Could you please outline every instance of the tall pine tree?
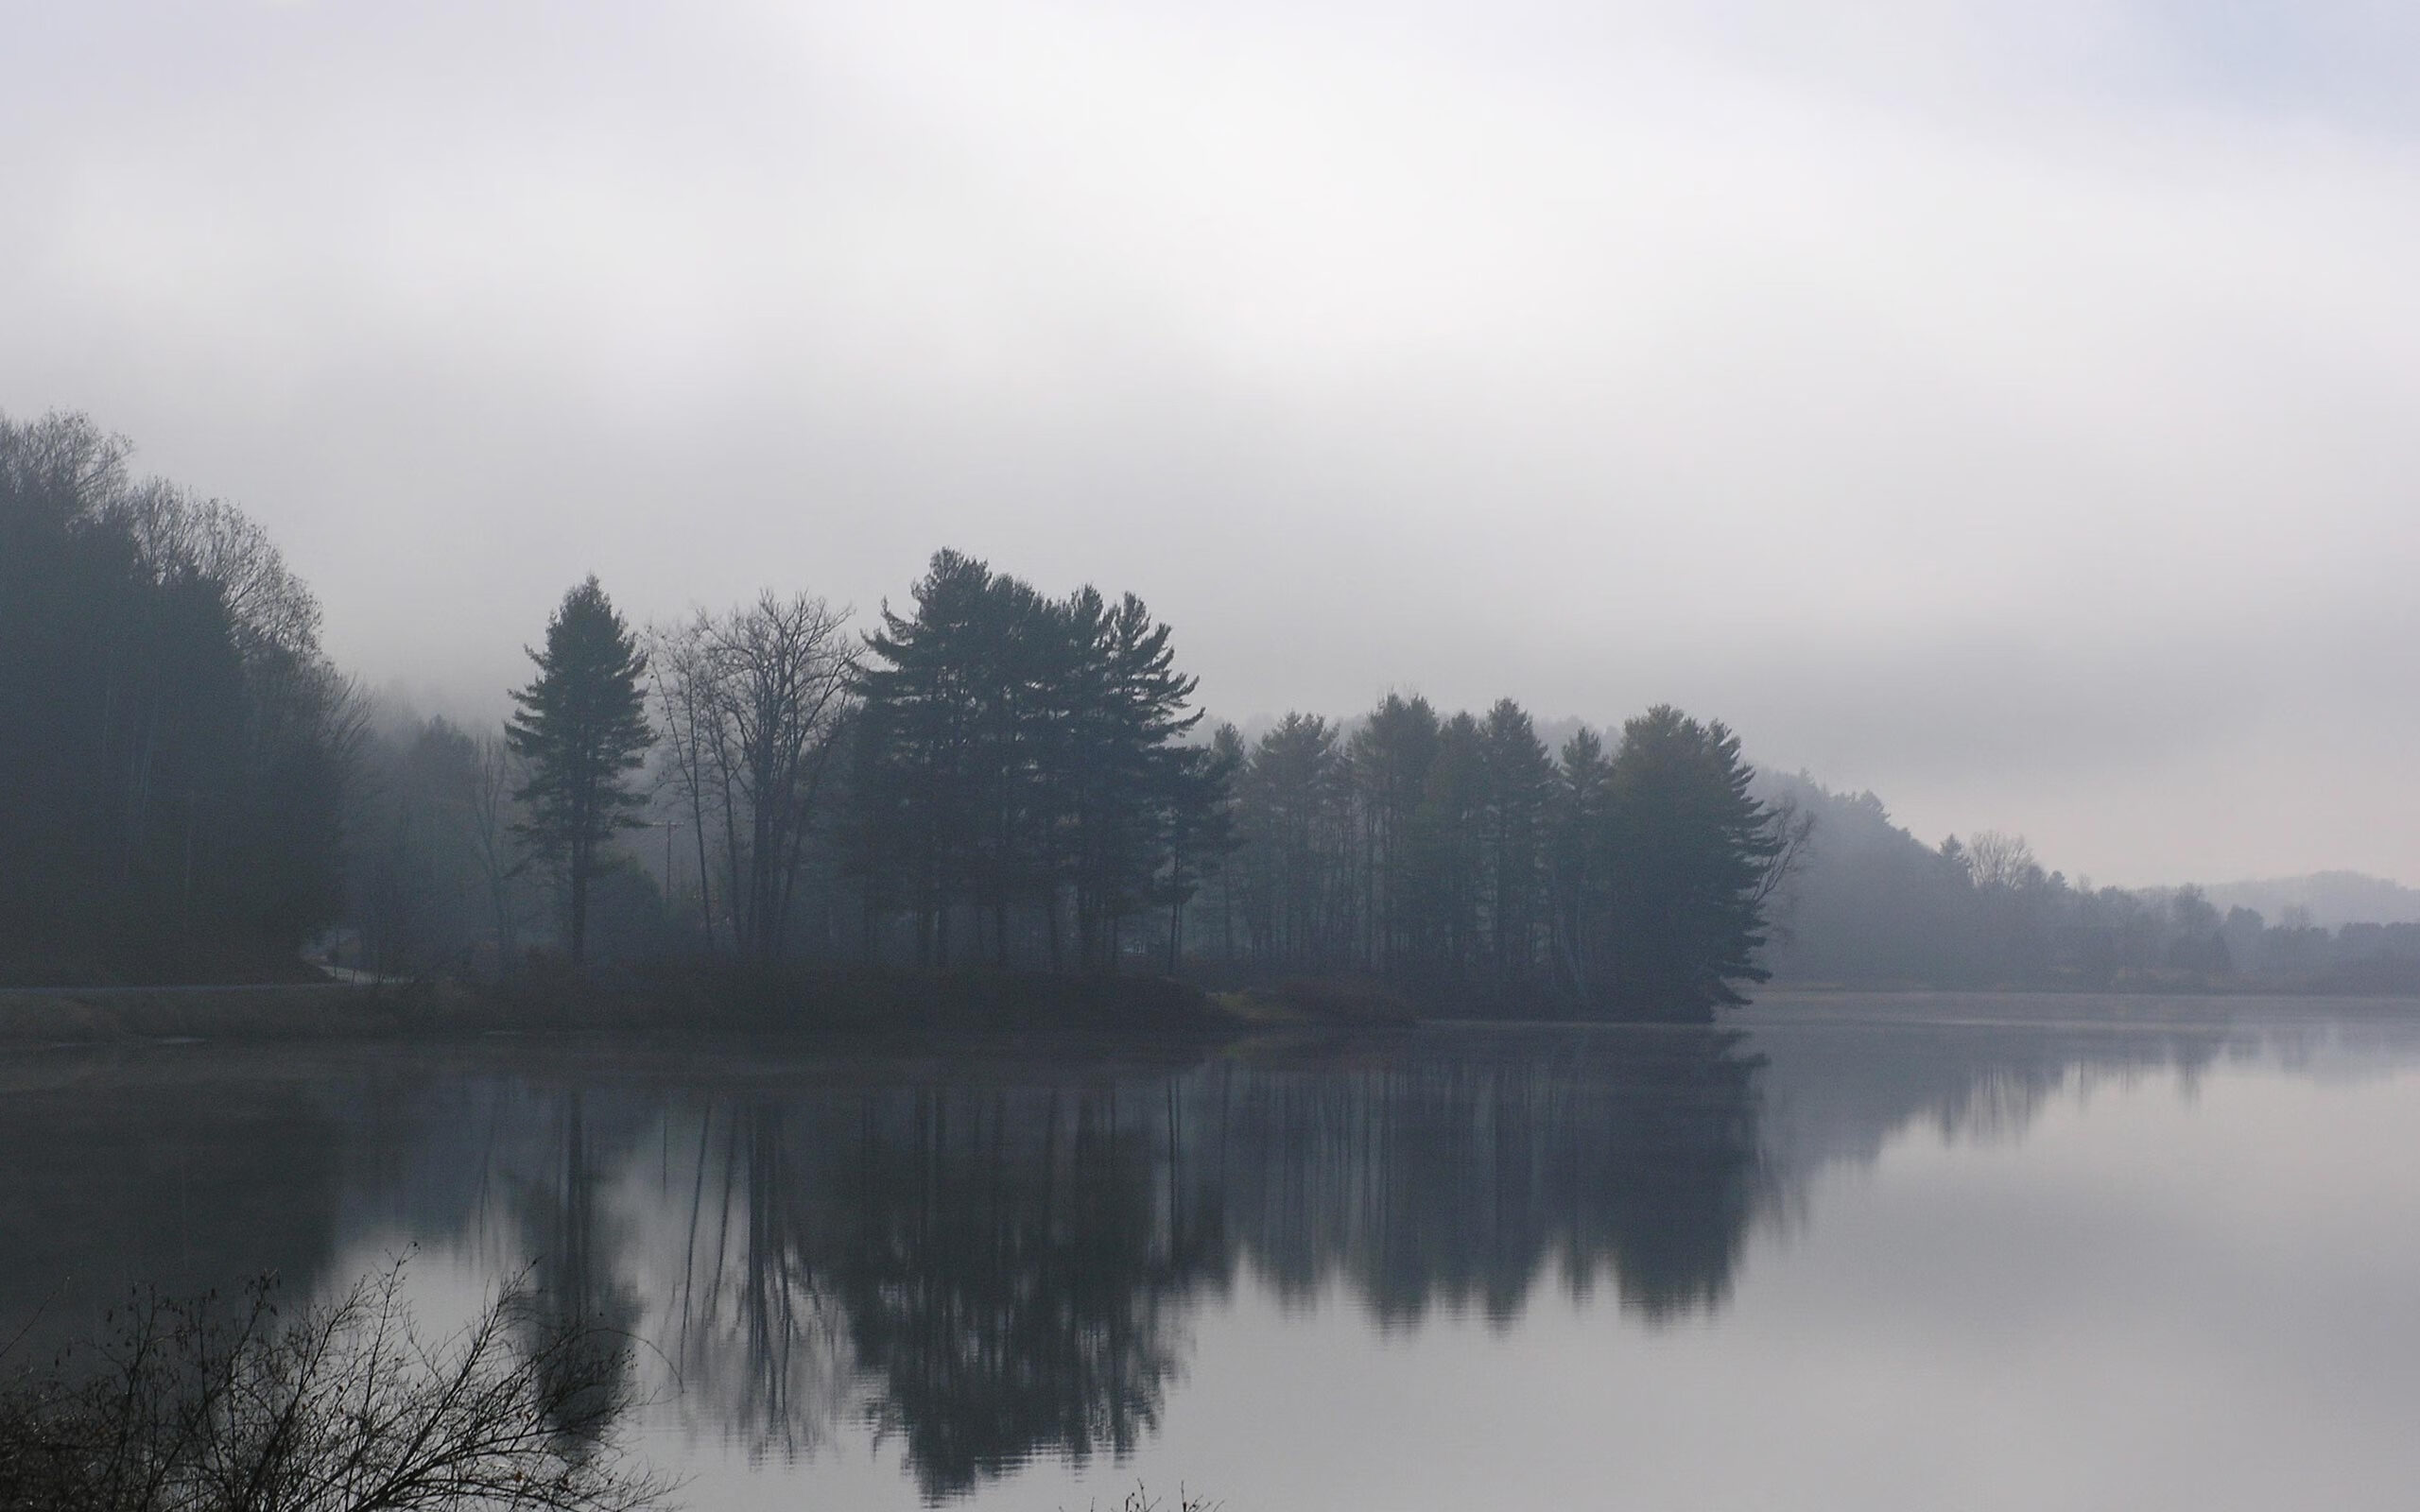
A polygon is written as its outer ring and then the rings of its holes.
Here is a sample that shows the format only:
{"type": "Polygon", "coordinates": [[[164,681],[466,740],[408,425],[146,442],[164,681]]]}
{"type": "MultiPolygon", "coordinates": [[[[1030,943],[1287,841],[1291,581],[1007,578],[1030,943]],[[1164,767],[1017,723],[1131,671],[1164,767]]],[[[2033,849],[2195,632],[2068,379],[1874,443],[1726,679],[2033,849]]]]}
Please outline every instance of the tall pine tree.
{"type": "Polygon", "coordinates": [[[539,674],[529,686],[512,694],[518,708],[507,726],[511,747],[528,764],[529,781],[515,795],[527,807],[528,818],[515,826],[534,856],[561,868],[569,899],[568,951],[575,965],[584,959],[590,886],[598,870],[600,850],[620,829],[635,827],[645,799],[626,787],[627,775],[642,765],[652,740],[639,683],[648,661],[593,575],[567,593],[547,626],[544,649],[528,651],[539,674]]]}
{"type": "Polygon", "coordinates": [[[1628,1011],[1645,1017],[1698,1018],[1713,1006],[1743,1004],[1737,984],[1764,982],[1770,974],[1756,960],[1766,931],[1764,905],[1768,869],[1784,846],[1772,811],[1750,794],[1754,771],[1741,759],[1739,739],[1721,722],[1700,723],[1667,704],[1627,722],[1608,773],[1615,861],[1612,892],[1614,932],[1621,949],[1614,976],[1628,1011]]]}

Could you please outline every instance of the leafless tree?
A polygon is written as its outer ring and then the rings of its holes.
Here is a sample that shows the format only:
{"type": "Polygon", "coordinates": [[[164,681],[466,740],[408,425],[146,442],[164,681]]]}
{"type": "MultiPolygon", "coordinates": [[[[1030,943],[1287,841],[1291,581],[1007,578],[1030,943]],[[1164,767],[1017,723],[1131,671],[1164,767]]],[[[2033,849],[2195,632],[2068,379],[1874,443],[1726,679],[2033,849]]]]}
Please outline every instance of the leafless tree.
{"type": "Polygon", "coordinates": [[[755,602],[718,617],[700,610],[688,624],[654,633],[656,691],[665,724],[666,772],[689,805],[699,839],[701,879],[706,872],[705,834],[718,830],[733,944],[759,961],[778,959],[819,798],[843,721],[856,667],[845,610],[803,593],[784,599],[767,591],[755,602]]]}
{"type": "Polygon", "coordinates": [[[1973,835],[1964,849],[1969,871],[1976,887],[1986,890],[2013,890],[2039,878],[2041,869],[2024,836],[1986,830],[1973,835]]]}
{"type": "Polygon", "coordinates": [[[127,527],[156,573],[166,575],[185,570],[218,584],[248,663],[273,650],[295,660],[315,660],[323,611],[316,597],[287,565],[267,532],[238,507],[217,499],[198,499],[184,490],[162,480],[151,480],[124,492],[109,511],[127,527]]]}
{"type": "Polygon", "coordinates": [[[1783,913],[1790,900],[1789,884],[1804,868],[1816,827],[1816,815],[1804,809],[1794,795],[1785,795],[1769,806],[1766,825],[1777,848],[1766,861],[1754,894],[1757,908],[1771,919],[1783,913]]]}
{"type": "Polygon", "coordinates": [[[214,1297],[179,1300],[139,1296],[89,1363],[76,1356],[0,1398],[0,1508],[75,1507],[98,1512],[382,1512],[550,1509],[554,1512],[632,1512],[664,1504],[671,1485],[625,1457],[616,1435],[632,1401],[627,1350],[583,1325],[531,1327],[536,1312],[525,1289],[509,1287],[460,1332],[432,1341],[417,1330],[405,1301],[401,1263],[333,1302],[286,1316],[269,1281],[249,1288],[245,1306],[230,1309],[214,1297]]]}
{"type": "Polygon", "coordinates": [[[726,746],[711,616],[700,610],[688,623],[651,627],[648,636],[649,669],[657,704],[663,780],[686,807],[697,854],[700,925],[710,949],[715,939],[712,872],[708,857],[708,816],[718,805],[720,755],[726,746]]]}

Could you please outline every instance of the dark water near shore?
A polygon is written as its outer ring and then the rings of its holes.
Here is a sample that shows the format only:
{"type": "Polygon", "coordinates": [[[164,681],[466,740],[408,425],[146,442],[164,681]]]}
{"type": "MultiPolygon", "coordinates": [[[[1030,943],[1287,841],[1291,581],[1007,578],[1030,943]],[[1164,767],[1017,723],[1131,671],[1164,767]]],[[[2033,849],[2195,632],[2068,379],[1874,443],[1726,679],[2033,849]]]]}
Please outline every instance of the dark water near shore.
{"type": "Polygon", "coordinates": [[[875,1508],[953,1498],[988,1510],[1109,1504],[1139,1477],[1261,1509],[1548,1506],[1886,1508],[2408,1506],[2420,1482],[2420,1005],[1953,997],[1774,999],[1712,1031],[1438,1027],[1385,1038],[1200,1048],[1081,1040],[900,1053],[493,1042],[436,1049],[173,1046],[0,1056],[0,1338],[37,1318],[27,1348],[79,1326],[132,1280],[190,1289],[273,1268],[304,1291],[338,1287],[408,1245],[423,1303],[442,1314],[534,1260],[540,1284],[631,1330],[658,1400],[641,1425],[648,1454],[692,1476],[690,1506],[875,1508]]]}

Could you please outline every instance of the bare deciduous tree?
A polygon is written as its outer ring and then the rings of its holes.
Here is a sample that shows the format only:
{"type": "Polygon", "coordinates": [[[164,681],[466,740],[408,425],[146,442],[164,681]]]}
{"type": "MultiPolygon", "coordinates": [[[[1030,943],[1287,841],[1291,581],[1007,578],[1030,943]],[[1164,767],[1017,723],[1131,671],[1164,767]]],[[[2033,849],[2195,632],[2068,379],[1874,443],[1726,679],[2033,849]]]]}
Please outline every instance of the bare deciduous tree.
{"type": "Polygon", "coordinates": [[[1976,887],[1988,890],[2010,890],[2023,885],[2030,880],[2039,880],[2042,871],[2024,836],[1985,830],[1973,834],[1963,850],[1970,875],[1976,887]]]}
{"type": "Polygon", "coordinates": [[[701,894],[707,870],[705,834],[718,830],[733,944],[742,954],[766,962],[778,958],[819,797],[856,671],[847,629],[848,611],[803,593],[783,600],[769,592],[720,617],[700,610],[686,624],[654,632],[657,703],[663,715],[667,773],[689,805],[699,842],[701,894]]]}
{"type": "Polygon", "coordinates": [[[664,778],[686,805],[697,854],[700,926],[710,949],[716,941],[712,874],[708,854],[708,814],[715,804],[717,755],[725,746],[711,650],[711,618],[701,610],[687,624],[651,627],[648,637],[651,681],[657,704],[664,778]]]}
{"type": "Polygon", "coordinates": [[[627,1348],[590,1326],[552,1320],[521,1287],[507,1288],[462,1332],[433,1341],[420,1334],[405,1303],[401,1263],[333,1303],[285,1315],[268,1280],[248,1288],[247,1306],[230,1311],[215,1297],[180,1300],[142,1295],[115,1319],[116,1331],[87,1364],[72,1352],[59,1367],[0,1398],[0,1507],[78,1507],[101,1512],[410,1512],[414,1509],[549,1509],[553,1512],[633,1512],[663,1504],[671,1485],[624,1457],[615,1435],[631,1400],[627,1348]]]}
{"type": "Polygon", "coordinates": [[[303,661],[316,657],[323,611],[316,596],[290,569],[266,531],[239,508],[218,499],[197,499],[182,487],[153,479],[130,490],[112,507],[112,514],[134,540],[154,570],[164,576],[183,570],[217,583],[248,662],[257,662],[269,651],[303,661]]]}

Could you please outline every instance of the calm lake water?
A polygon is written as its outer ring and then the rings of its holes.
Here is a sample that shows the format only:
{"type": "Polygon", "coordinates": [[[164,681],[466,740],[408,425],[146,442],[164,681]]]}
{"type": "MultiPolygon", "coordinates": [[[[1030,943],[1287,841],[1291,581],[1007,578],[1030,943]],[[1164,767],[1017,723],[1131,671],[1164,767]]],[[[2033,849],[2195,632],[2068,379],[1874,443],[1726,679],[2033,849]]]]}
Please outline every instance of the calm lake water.
{"type": "Polygon", "coordinates": [[[1712,1031],[1440,1027],[1378,1039],[1197,1048],[1077,1041],[893,1055],[749,1045],[639,1051],[507,1040],[447,1049],[166,1047],[0,1056],[0,1334],[66,1331],[135,1280],[199,1288],[273,1268],[304,1292],[339,1288],[408,1245],[422,1305],[443,1314],[529,1263],[558,1299],[626,1325],[656,1398],[639,1432],[648,1456],[689,1476],[692,1508],[1077,1507],[1181,1482],[1239,1512],[1352,1508],[2388,1508],[2420,1503],[2420,1005],[2298,1002],[1777,996],[1712,1031]]]}

